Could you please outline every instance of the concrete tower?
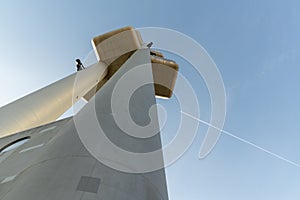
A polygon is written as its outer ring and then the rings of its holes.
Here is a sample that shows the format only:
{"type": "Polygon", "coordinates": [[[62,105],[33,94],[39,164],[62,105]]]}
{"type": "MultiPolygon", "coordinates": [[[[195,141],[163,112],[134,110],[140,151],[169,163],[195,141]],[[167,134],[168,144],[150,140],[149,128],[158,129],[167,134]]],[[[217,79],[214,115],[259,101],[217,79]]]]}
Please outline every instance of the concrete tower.
{"type": "Polygon", "coordinates": [[[4,107],[0,112],[1,121],[0,158],[0,200],[29,200],[36,199],[51,200],[55,199],[76,200],[120,200],[167,200],[168,196],[165,172],[163,165],[163,156],[162,152],[151,158],[138,162],[133,155],[145,154],[162,148],[160,133],[150,136],[142,132],[130,133],[132,122],[143,130],[148,127],[148,131],[155,133],[159,128],[156,104],[156,96],[170,97],[175,83],[178,67],[175,62],[164,59],[162,54],[151,50],[143,42],[138,32],[129,26],[92,39],[94,47],[99,62],[85,69],[16,101],[4,107]],[[59,121],[55,121],[61,114],[76,102],[79,98],[83,98],[88,102],[75,116],[59,121]],[[125,158],[121,152],[108,150],[108,141],[117,147],[130,154],[129,159],[125,158]],[[153,170],[140,170],[141,166],[148,167],[153,170]],[[121,125],[115,118],[123,119],[121,125]],[[139,87],[131,93],[133,86],[139,87]],[[97,139],[101,131],[102,139],[97,139]],[[147,85],[138,84],[146,81],[147,85]]]}

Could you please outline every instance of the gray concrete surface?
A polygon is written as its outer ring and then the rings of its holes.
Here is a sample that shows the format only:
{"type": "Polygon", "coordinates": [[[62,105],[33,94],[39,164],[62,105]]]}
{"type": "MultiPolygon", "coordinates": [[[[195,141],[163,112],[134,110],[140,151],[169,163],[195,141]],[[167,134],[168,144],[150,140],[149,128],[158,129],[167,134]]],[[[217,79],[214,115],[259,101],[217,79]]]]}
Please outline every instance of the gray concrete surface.
{"type": "MultiPolygon", "coordinates": [[[[92,156],[82,143],[78,135],[73,118],[68,118],[63,120],[0,139],[0,148],[15,140],[27,136],[31,136],[30,140],[21,146],[13,150],[0,154],[0,200],[97,200],[167,200],[168,198],[165,172],[164,169],[152,172],[135,174],[122,172],[111,168],[101,163],[92,156]]],[[[150,62],[149,49],[144,49],[136,52],[113,77],[103,87],[95,96],[96,112],[99,121],[105,130],[109,139],[117,145],[125,149],[135,152],[146,152],[161,148],[161,139],[159,134],[153,137],[145,139],[135,138],[126,134],[120,129],[116,125],[112,116],[112,110],[110,109],[111,93],[117,80],[125,73],[132,68],[138,63],[145,63],[150,62]]],[[[155,97],[153,85],[148,85],[139,89],[133,96],[130,108],[133,118],[138,124],[145,125],[149,122],[148,108],[155,103],[155,97]]],[[[157,162],[163,162],[162,154],[157,162]]],[[[85,114],[84,108],[79,114],[85,114]]],[[[157,115],[155,124],[158,126],[157,115]]]]}

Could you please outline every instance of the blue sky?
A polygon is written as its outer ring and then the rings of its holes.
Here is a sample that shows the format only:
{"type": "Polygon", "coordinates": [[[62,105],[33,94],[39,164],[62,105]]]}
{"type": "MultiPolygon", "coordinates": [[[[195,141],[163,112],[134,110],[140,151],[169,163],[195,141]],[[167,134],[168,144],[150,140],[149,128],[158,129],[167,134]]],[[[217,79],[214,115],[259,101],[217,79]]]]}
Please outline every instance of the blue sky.
{"type": "MultiPolygon", "coordinates": [[[[150,26],[171,28],[192,37],[206,49],[217,65],[223,78],[228,99],[226,123],[224,129],[234,134],[295,162],[300,164],[300,125],[299,121],[300,105],[299,87],[300,83],[300,29],[299,25],[300,15],[300,2],[295,0],[279,1],[262,1],[258,0],[248,1],[129,1],[34,1],[9,1],[5,0],[0,2],[0,78],[1,106],[7,103],[70,74],[75,71],[74,59],[78,57],[84,59],[92,49],[90,41],[92,37],[129,24],[137,28],[150,26]]],[[[265,199],[280,200],[284,199],[299,200],[300,168],[283,161],[226,135],[222,135],[213,152],[205,160],[198,160],[197,155],[206,129],[206,125],[201,125],[198,135],[192,146],[180,160],[167,169],[169,193],[172,200],[189,199],[219,200],[224,199],[239,200],[265,199]]],[[[192,67],[179,58],[180,72],[194,83],[200,97],[204,120],[209,119],[209,98],[204,84],[200,77],[195,82],[192,67]]],[[[169,101],[159,101],[168,108],[176,110],[174,99],[169,101]]],[[[171,135],[162,136],[167,140],[171,135]]],[[[167,131],[163,134],[172,134],[167,131]]]]}

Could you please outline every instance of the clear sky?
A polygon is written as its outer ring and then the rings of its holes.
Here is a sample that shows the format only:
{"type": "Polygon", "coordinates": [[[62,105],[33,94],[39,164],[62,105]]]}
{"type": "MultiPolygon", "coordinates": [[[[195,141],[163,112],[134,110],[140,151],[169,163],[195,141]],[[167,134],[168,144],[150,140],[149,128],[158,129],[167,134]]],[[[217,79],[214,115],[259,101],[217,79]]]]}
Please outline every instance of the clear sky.
{"type": "MultiPolygon", "coordinates": [[[[84,59],[92,49],[90,41],[92,37],[123,26],[130,25],[138,28],[152,26],[170,28],[184,33],[193,38],[206,49],[218,66],[226,87],[228,112],[224,129],[244,139],[296,163],[300,163],[300,125],[299,121],[300,105],[300,95],[299,91],[300,81],[300,2],[296,0],[277,1],[269,0],[236,1],[232,0],[180,1],[173,0],[163,1],[61,1],[55,0],[47,1],[14,1],[2,0],[0,4],[0,94],[0,106],[4,105],[20,97],[75,72],[74,59],[78,57],[84,59]]],[[[168,187],[171,200],[180,200],[184,199],[195,200],[201,199],[210,200],[268,200],[298,200],[300,196],[300,168],[226,135],[222,135],[213,152],[203,160],[198,159],[199,149],[207,126],[201,124],[200,130],[193,144],[179,161],[167,168],[168,187]]],[[[203,119],[207,121],[208,97],[205,85],[196,87],[202,100],[203,119]]],[[[190,79],[194,78],[188,64],[180,60],[180,72],[190,79]]],[[[176,111],[174,100],[159,102],[176,111]]],[[[163,136],[166,140],[170,137],[171,131],[165,131],[163,136]]]]}

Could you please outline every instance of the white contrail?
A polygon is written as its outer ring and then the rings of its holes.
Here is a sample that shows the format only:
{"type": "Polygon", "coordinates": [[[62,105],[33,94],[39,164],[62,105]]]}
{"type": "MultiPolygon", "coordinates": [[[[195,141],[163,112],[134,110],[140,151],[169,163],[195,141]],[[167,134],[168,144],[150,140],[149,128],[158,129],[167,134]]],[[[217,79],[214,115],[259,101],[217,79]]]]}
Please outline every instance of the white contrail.
{"type": "Polygon", "coordinates": [[[299,168],[300,168],[300,164],[297,163],[287,159],[277,154],[270,151],[255,144],[237,136],[229,132],[214,126],[209,123],[198,118],[193,116],[192,115],[185,112],[181,111],[181,113],[198,121],[204,124],[213,128],[214,128],[222,133],[223,133],[240,141],[258,149],[270,155],[279,159],[295,166],[299,168]]]}

